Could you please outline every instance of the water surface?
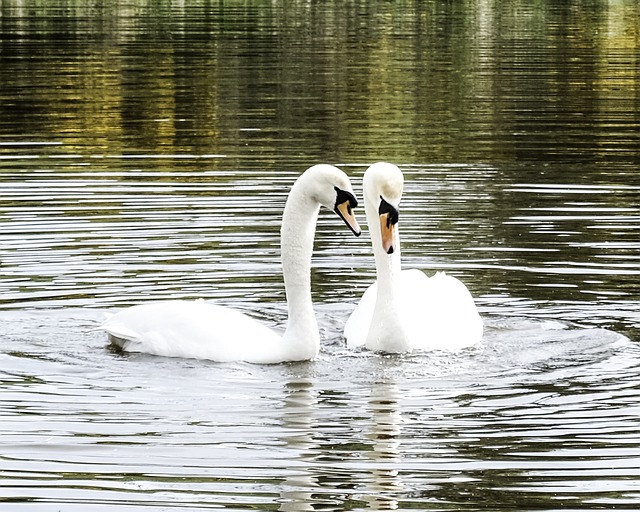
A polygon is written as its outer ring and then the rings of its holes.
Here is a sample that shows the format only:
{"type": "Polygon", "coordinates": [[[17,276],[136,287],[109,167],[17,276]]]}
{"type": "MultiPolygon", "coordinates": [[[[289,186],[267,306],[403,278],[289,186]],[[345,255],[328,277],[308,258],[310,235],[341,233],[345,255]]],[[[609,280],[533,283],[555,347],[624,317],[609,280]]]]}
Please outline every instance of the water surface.
{"type": "Polygon", "coordinates": [[[266,2],[71,4],[51,1],[3,3],[0,13],[0,501],[10,511],[89,510],[366,510],[480,510],[637,509],[640,503],[639,260],[638,256],[640,132],[638,41],[640,13],[636,2],[570,3],[324,2],[266,2]],[[330,212],[320,216],[313,267],[313,292],[322,336],[322,351],[317,361],[268,367],[119,354],[109,349],[102,334],[92,330],[107,311],[156,299],[200,297],[236,307],[281,330],[287,315],[279,259],[279,220],[288,189],[300,172],[319,161],[338,165],[349,174],[360,197],[363,170],[378,159],[400,165],[407,179],[400,217],[405,266],[450,272],[468,285],[486,322],[485,338],[477,347],[456,354],[432,353],[389,357],[346,349],[341,334],[345,320],[375,275],[368,235],[355,239],[330,212]]]}

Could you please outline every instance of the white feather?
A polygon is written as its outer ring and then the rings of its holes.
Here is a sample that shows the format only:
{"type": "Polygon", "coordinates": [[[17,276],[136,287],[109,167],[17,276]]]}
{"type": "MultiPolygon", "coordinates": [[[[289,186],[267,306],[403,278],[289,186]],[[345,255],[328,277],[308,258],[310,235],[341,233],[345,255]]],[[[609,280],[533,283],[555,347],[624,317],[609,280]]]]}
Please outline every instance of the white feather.
{"type": "Polygon", "coordinates": [[[438,349],[454,350],[473,345],[481,339],[483,334],[483,324],[473,299],[465,285],[456,278],[440,272],[429,278],[425,273],[418,269],[401,270],[399,229],[396,224],[393,254],[386,253],[383,247],[379,213],[381,198],[397,209],[402,195],[403,179],[401,171],[394,165],[382,162],[373,165],[366,171],[364,179],[364,195],[365,207],[376,263],[377,279],[365,292],[346,324],[344,332],[348,345],[352,347],[363,346],[371,350],[386,352],[405,352],[415,350],[438,349]]]}
{"type": "MultiPolygon", "coordinates": [[[[147,353],[161,356],[206,359],[217,361],[242,361],[267,364],[312,359],[318,355],[320,339],[311,297],[311,259],[317,219],[321,204],[335,210],[337,201],[337,188],[352,195],[352,188],[348,178],[341,170],[329,165],[315,165],[301,175],[291,189],[284,211],[281,232],[281,249],[289,316],[287,328],[282,336],[249,316],[230,308],[201,301],[167,301],[137,305],[117,313],[103,323],[99,329],[106,331],[111,341],[126,351],[147,353]]],[[[349,212],[347,221],[356,235],[361,234],[356,220],[349,212]]]]}

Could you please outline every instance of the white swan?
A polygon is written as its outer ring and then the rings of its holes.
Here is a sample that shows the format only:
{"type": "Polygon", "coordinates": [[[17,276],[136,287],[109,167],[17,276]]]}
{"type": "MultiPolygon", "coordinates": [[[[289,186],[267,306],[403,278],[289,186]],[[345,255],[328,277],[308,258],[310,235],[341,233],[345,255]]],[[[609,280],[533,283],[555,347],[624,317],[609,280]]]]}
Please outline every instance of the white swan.
{"type": "Polygon", "coordinates": [[[344,333],[350,347],[364,346],[370,350],[393,353],[399,353],[419,349],[457,349],[473,345],[482,338],[483,324],[471,295],[463,283],[457,279],[440,271],[430,278],[418,269],[401,270],[401,263],[398,222],[399,206],[403,190],[403,174],[397,166],[382,161],[369,167],[365,173],[363,183],[365,208],[375,259],[377,279],[365,292],[356,308],[347,321],[344,333]]]}
{"type": "Polygon", "coordinates": [[[359,236],[361,232],[352,210],[357,204],[350,181],[344,172],[333,166],[321,164],[310,168],[299,177],[292,187],[284,209],[281,230],[281,253],[289,317],[285,334],[281,335],[239,311],[202,301],[173,300],[133,306],[117,313],[98,328],[107,332],[110,341],[126,351],[147,353],[161,356],[206,359],[222,362],[237,361],[265,364],[314,359],[319,351],[319,333],[311,298],[310,268],[316,224],[321,204],[331,209],[340,216],[355,235],[359,236]]]}

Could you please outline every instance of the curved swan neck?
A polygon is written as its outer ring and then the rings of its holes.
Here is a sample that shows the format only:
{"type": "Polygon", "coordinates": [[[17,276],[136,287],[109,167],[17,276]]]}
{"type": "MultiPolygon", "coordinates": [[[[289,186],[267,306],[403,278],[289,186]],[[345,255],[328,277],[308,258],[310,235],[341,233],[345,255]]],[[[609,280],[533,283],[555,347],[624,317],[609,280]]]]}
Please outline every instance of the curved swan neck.
{"type": "Polygon", "coordinates": [[[292,188],[284,210],[281,231],[281,251],[285,288],[288,306],[288,324],[283,340],[293,350],[299,351],[307,358],[315,357],[319,348],[319,338],[317,322],[314,314],[311,293],[311,262],[315,231],[320,205],[307,194],[303,183],[300,179],[292,188]]]}

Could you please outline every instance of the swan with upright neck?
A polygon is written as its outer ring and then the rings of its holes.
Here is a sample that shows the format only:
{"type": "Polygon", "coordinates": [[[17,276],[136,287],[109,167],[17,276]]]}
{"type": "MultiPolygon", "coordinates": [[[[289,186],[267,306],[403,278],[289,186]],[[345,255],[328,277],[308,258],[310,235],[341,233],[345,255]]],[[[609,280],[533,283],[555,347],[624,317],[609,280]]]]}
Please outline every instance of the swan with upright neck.
{"type": "Polygon", "coordinates": [[[202,301],[174,300],[137,305],[118,312],[98,327],[108,334],[110,341],[125,351],[146,353],[161,356],[206,359],[222,362],[237,361],[266,364],[314,359],[319,352],[320,338],[311,296],[311,261],[316,225],[320,207],[324,206],[336,212],[355,235],[359,236],[361,232],[352,209],[358,205],[350,181],[344,172],[333,166],[321,164],[307,169],[295,182],[289,194],[284,210],[281,229],[281,254],[288,310],[288,322],[284,335],[280,335],[249,316],[234,309],[202,301]]]}
{"type": "Polygon", "coordinates": [[[365,209],[375,260],[377,279],[365,292],[356,308],[347,321],[344,332],[349,346],[354,347],[363,346],[369,350],[392,353],[400,353],[415,350],[442,349],[453,350],[471,346],[482,338],[483,324],[473,299],[465,285],[456,278],[439,271],[431,278],[418,269],[402,270],[399,231],[399,206],[403,191],[404,176],[397,166],[383,161],[369,167],[364,175],[363,186],[365,209]]]}

